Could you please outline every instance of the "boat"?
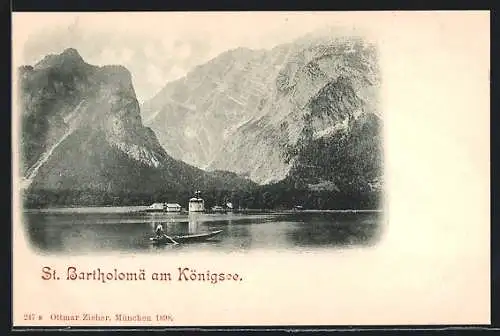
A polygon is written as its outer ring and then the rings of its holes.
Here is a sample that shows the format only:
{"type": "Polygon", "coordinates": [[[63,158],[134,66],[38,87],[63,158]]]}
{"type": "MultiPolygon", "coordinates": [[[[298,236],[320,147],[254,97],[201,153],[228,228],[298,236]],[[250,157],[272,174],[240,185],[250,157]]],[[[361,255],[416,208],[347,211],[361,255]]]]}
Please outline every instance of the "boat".
{"type": "MultiPolygon", "coordinates": [[[[206,241],[220,234],[224,230],[211,231],[213,232],[194,234],[184,235],[170,236],[174,241],[178,243],[184,243],[197,242],[206,241]]],[[[153,244],[161,245],[164,244],[171,244],[171,240],[164,236],[162,237],[151,237],[150,240],[153,244]]]]}

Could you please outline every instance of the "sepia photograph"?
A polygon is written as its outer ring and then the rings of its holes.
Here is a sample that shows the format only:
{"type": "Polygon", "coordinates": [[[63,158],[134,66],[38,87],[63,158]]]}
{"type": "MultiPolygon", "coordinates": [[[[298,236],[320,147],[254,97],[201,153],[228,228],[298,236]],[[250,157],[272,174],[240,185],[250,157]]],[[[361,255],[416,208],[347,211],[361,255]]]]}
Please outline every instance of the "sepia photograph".
{"type": "Polygon", "coordinates": [[[41,253],[89,253],[96,251],[142,253],[166,247],[203,250],[290,249],[341,248],[376,244],[381,227],[383,180],[382,122],[379,101],[381,79],[376,45],[360,34],[319,25],[314,31],[303,30],[299,36],[249,40],[237,39],[211,46],[210,40],[218,40],[217,32],[207,33],[201,25],[188,34],[181,31],[163,39],[133,39],[118,31],[112,35],[90,35],[84,15],[65,27],[39,32],[26,42],[23,53],[27,63],[18,68],[19,83],[21,180],[25,224],[31,246],[41,253]]]}
{"type": "Polygon", "coordinates": [[[313,325],[485,323],[489,318],[489,12],[326,12],[183,12],[13,13],[13,207],[14,325],[75,326],[313,325]],[[454,307],[463,303],[470,307],[461,311],[454,307]]]}

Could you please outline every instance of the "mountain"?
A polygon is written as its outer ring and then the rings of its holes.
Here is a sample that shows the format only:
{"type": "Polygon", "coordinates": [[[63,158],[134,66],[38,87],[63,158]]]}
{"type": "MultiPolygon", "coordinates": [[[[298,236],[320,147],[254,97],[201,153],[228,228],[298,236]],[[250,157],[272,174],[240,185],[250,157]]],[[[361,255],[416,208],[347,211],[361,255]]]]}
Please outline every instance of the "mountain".
{"type": "Polygon", "coordinates": [[[174,157],[201,168],[227,170],[246,176],[262,185],[279,183],[309,190],[329,190],[333,192],[347,192],[380,191],[382,183],[381,121],[378,95],[380,84],[380,77],[375,46],[357,37],[337,37],[310,35],[287,44],[279,45],[270,50],[255,50],[240,48],[228,51],[206,63],[195,68],[183,78],[169,83],[156,95],[142,106],[144,123],[155,131],[161,145],[174,157]]]}
{"type": "Polygon", "coordinates": [[[133,195],[150,195],[173,191],[191,192],[197,189],[240,189],[251,188],[254,184],[250,181],[229,173],[206,172],[171,157],[159,143],[153,130],[143,125],[139,106],[132,83],[132,76],[126,68],[114,65],[98,67],[86,63],[75,49],[70,48],[57,55],[49,55],[33,66],[23,66],[19,68],[19,97],[22,127],[21,137],[22,173],[25,192],[35,202],[44,202],[48,192],[69,198],[58,202],[79,204],[83,199],[96,198],[107,199],[104,195],[124,195],[129,198],[133,195]]]}

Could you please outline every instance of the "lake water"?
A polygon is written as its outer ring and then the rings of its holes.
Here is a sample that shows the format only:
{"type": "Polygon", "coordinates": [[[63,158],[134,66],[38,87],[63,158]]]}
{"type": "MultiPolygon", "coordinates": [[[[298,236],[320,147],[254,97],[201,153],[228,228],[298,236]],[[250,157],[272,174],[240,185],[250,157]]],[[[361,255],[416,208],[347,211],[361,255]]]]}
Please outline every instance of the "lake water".
{"type": "Polygon", "coordinates": [[[312,212],[249,214],[242,213],[214,214],[190,214],[142,213],[136,208],[80,208],[24,211],[23,218],[29,239],[33,247],[43,254],[74,254],[81,255],[95,252],[146,253],[156,253],[160,251],[204,251],[239,252],[257,249],[280,250],[297,250],[304,251],[327,248],[334,249],[369,246],[376,243],[381,227],[382,212],[312,212]],[[171,246],[153,246],[148,239],[154,235],[154,229],[159,222],[163,225],[168,235],[198,234],[218,230],[224,231],[212,241],[171,246]]]}

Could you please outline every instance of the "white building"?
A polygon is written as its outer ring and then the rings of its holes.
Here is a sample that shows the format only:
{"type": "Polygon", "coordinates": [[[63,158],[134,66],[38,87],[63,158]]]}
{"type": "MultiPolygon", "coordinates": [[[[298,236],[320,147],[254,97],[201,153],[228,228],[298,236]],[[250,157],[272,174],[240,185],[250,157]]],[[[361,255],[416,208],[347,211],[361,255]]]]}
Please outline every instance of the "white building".
{"type": "Polygon", "coordinates": [[[204,201],[201,197],[199,197],[200,192],[198,190],[195,194],[195,197],[191,198],[189,201],[189,203],[188,208],[189,212],[205,212],[204,201]]]}
{"type": "Polygon", "coordinates": [[[149,206],[150,211],[151,210],[163,210],[164,208],[164,203],[154,203],[149,206]]]}
{"type": "Polygon", "coordinates": [[[166,211],[169,212],[180,212],[181,210],[181,206],[179,204],[175,203],[167,203],[166,206],[166,211]]]}

